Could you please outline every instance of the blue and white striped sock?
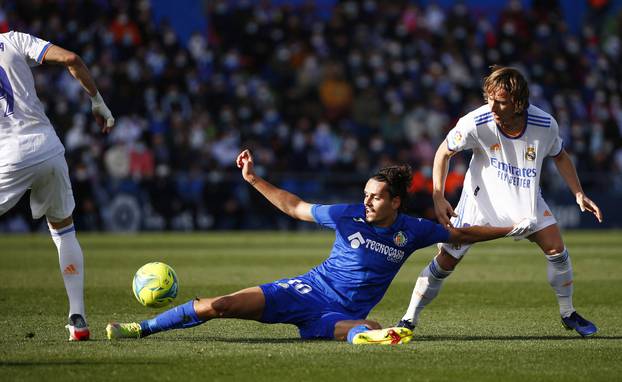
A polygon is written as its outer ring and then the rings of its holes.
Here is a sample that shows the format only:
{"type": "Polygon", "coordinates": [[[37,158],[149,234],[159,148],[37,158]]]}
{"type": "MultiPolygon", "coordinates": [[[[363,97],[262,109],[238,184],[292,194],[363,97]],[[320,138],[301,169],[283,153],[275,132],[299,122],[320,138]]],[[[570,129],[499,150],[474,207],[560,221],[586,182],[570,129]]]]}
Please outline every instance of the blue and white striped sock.
{"type": "Polygon", "coordinates": [[[409,306],[402,320],[409,321],[416,327],[421,311],[437,296],[444,281],[451,273],[451,271],[444,270],[437,262],[435,257],[421,272],[418,278],[412,294],[409,306]]]}
{"type": "Polygon", "coordinates": [[[569,317],[575,310],[572,303],[573,287],[573,270],[572,265],[568,251],[565,249],[560,253],[548,256],[546,256],[547,262],[547,274],[549,283],[554,290],[558,301],[561,317],[569,317]]]}
{"type": "Polygon", "coordinates": [[[80,314],[86,321],[84,302],[84,294],[83,290],[84,284],[84,263],[83,254],[79,243],[77,239],[74,224],[70,225],[57,230],[49,226],[52,239],[57,248],[60,268],[69,301],[69,317],[73,314],[80,314]]]}

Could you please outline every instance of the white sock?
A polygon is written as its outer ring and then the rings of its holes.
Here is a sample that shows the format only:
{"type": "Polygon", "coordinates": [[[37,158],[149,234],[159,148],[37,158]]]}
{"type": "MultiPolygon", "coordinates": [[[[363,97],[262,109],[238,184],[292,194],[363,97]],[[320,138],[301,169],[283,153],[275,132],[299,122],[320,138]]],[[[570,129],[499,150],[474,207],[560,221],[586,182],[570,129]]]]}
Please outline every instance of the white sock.
{"type": "Polygon", "coordinates": [[[402,319],[403,320],[411,321],[413,325],[417,324],[421,312],[438,294],[445,278],[451,274],[451,271],[447,271],[441,268],[435,257],[421,272],[418,278],[412,294],[409,306],[402,319]]]}
{"type": "Polygon", "coordinates": [[[575,311],[572,301],[573,287],[573,270],[570,258],[567,249],[564,249],[564,251],[560,253],[548,256],[546,256],[547,261],[547,269],[548,281],[555,292],[559,303],[560,313],[563,317],[568,317],[571,313],[575,311]]]}
{"type": "Polygon", "coordinates": [[[50,227],[50,231],[52,238],[58,250],[60,267],[69,301],[69,317],[73,314],[81,314],[86,321],[83,295],[84,279],[84,266],[83,253],[76,237],[74,225],[72,224],[57,230],[50,227]]]}

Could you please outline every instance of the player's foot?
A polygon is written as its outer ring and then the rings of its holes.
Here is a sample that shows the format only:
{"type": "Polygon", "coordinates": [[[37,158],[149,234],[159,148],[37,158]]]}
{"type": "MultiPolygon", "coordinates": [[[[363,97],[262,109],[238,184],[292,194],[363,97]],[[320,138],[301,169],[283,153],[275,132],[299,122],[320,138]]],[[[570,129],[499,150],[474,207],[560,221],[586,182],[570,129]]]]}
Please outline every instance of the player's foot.
{"type": "Polygon", "coordinates": [[[90,332],[86,322],[82,315],[78,314],[72,314],[69,318],[66,327],[69,331],[69,341],[84,341],[89,340],[90,336],[90,332]]]}
{"type": "Polygon", "coordinates": [[[134,322],[128,323],[118,323],[114,322],[107,325],[106,330],[107,338],[110,340],[126,338],[140,338],[141,334],[141,329],[140,324],[134,322]]]}
{"type": "Polygon", "coordinates": [[[598,330],[596,326],[591,322],[587,320],[581,316],[575,311],[570,316],[561,318],[562,325],[568,330],[576,330],[582,337],[586,337],[594,335],[598,330]]]}
{"type": "Polygon", "coordinates": [[[403,327],[393,327],[389,328],[365,331],[357,334],[352,338],[351,343],[356,345],[369,344],[378,344],[387,345],[406,344],[412,340],[412,332],[410,329],[403,327]]]}
{"type": "Polygon", "coordinates": [[[411,320],[407,320],[401,319],[396,325],[396,327],[406,328],[412,331],[414,331],[415,327],[411,320]]]}

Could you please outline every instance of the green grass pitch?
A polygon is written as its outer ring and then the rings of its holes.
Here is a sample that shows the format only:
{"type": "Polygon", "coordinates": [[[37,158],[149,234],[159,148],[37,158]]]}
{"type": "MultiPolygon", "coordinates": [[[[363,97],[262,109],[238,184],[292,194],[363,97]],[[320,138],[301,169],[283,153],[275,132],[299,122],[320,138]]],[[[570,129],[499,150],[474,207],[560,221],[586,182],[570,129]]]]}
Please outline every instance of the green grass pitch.
{"type": "MultiPolygon", "coordinates": [[[[48,235],[0,235],[0,380],[177,381],[247,381],[573,381],[622,380],[622,231],[564,233],[575,269],[575,306],[601,329],[595,338],[583,339],[561,327],[555,298],[546,280],[546,263],[535,244],[505,239],[476,245],[445,284],[439,296],[424,312],[413,343],[400,346],[357,346],[331,341],[300,341],[295,326],[267,325],[241,320],[215,320],[194,329],[166,332],[142,340],[106,341],[104,329],[107,322],[150,318],[157,312],[138,305],[131,292],[132,274],[147,261],[163,261],[174,267],[180,280],[179,304],[195,296],[213,296],[281,278],[299,275],[324,259],[329,252],[334,234],[325,231],[293,233],[232,233],[112,235],[100,234],[79,234],[86,260],[86,301],[93,341],[70,344],[65,328],[67,304],[54,247],[48,235]]],[[[406,308],[416,276],[436,251],[432,247],[420,250],[409,259],[383,299],[369,316],[386,326],[396,322],[406,308]]]]}

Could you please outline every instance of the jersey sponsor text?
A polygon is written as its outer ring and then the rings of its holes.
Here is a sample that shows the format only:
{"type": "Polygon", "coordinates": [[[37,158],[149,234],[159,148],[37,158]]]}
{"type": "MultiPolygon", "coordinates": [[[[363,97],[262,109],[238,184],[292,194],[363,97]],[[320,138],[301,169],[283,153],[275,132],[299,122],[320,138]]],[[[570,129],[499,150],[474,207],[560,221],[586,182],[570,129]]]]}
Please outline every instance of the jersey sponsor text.
{"type": "Polygon", "coordinates": [[[404,251],[398,249],[375,241],[374,240],[366,239],[365,246],[366,249],[369,249],[380,254],[387,256],[387,260],[392,262],[399,263],[404,257],[404,251]]]}

